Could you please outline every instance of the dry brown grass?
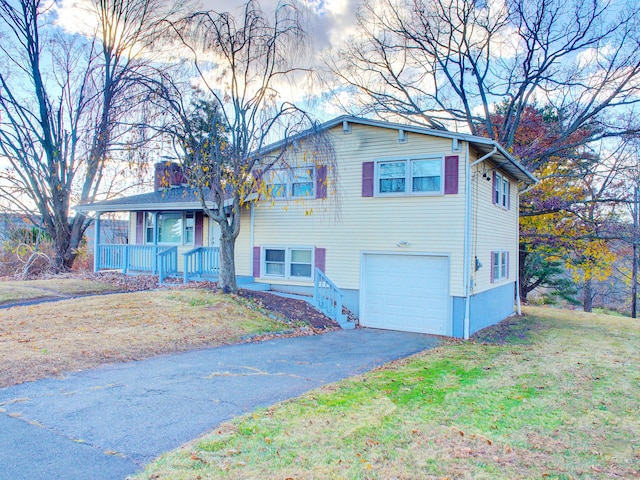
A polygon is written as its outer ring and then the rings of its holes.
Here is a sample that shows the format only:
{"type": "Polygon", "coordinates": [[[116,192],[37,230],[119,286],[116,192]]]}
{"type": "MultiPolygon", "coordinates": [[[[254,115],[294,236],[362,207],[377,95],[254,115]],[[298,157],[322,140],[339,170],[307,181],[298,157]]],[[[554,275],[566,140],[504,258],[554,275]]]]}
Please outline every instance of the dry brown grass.
{"type": "Polygon", "coordinates": [[[0,282],[0,304],[5,304],[38,299],[64,297],[120,290],[109,283],[103,282],[72,278],[55,278],[53,279],[47,279],[23,281],[6,281],[0,282]]]}
{"type": "Polygon", "coordinates": [[[179,290],[151,291],[95,296],[0,310],[0,387],[96,366],[106,362],[126,361],[144,358],[159,354],[239,342],[250,336],[291,329],[291,326],[267,317],[248,300],[237,297],[219,295],[205,290],[183,289],[179,290]]]}

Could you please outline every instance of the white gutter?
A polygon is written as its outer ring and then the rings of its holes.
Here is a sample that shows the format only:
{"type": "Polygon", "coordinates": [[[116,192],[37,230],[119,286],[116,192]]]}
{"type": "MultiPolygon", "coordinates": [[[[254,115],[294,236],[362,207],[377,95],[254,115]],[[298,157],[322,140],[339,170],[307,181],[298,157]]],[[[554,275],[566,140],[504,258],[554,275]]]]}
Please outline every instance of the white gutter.
{"type": "Polygon", "coordinates": [[[494,145],[493,150],[475,161],[471,165],[469,162],[469,143],[467,140],[466,145],[466,163],[465,190],[466,209],[465,228],[464,255],[463,273],[464,277],[465,303],[465,310],[463,324],[464,332],[463,336],[466,341],[470,336],[470,307],[471,285],[471,234],[471,168],[488,159],[498,151],[498,147],[494,145]]]}
{"type": "MultiPolygon", "coordinates": [[[[97,212],[101,213],[114,212],[151,211],[168,211],[191,210],[202,210],[202,203],[198,201],[196,202],[150,203],[146,204],[140,203],[105,205],[79,205],[72,208],[79,212],[97,212]]],[[[215,203],[208,201],[206,203],[208,208],[215,209],[215,203]]]]}

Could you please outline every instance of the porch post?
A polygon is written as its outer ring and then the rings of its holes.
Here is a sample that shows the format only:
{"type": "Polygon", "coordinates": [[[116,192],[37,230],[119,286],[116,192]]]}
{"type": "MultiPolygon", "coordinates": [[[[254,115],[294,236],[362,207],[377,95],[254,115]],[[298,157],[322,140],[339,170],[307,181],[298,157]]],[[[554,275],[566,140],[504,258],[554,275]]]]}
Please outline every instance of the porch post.
{"type": "Polygon", "coordinates": [[[100,241],[100,234],[101,226],[100,217],[101,213],[96,211],[96,217],[94,223],[94,272],[98,272],[100,268],[100,253],[99,249],[100,241]]]}

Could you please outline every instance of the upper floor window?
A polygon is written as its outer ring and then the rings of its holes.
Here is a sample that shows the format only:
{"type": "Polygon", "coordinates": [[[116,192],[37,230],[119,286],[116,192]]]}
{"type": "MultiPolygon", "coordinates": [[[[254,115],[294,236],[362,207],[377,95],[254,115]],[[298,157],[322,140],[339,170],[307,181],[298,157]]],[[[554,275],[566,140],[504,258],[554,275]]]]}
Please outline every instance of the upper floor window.
{"type": "Polygon", "coordinates": [[[389,194],[442,194],[443,177],[442,158],[431,159],[427,158],[421,158],[419,159],[396,160],[390,161],[381,161],[377,163],[377,193],[382,195],[389,194]]]}
{"type": "Polygon", "coordinates": [[[510,207],[509,201],[510,189],[509,180],[505,177],[498,173],[494,173],[493,196],[493,203],[502,207],[502,208],[509,209],[510,207]]]}
{"type": "Polygon", "coordinates": [[[315,168],[312,166],[308,167],[303,167],[287,169],[275,169],[270,171],[267,176],[267,190],[270,195],[275,198],[313,198],[315,194],[314,188],[315,184],[315,168]]]}

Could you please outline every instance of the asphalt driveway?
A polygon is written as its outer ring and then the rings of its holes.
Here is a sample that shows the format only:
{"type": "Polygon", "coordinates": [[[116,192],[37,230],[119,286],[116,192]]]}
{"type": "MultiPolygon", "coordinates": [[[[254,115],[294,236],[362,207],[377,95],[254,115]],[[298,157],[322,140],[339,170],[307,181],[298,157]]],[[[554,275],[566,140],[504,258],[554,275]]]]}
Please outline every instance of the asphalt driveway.
{"type": "Polygon", "coordinates": [[[0,479],[121,479],[142,469],[145,464],[163,452],[173,449],[235,416],[297,396],[310,389],[367,371],[382,364],[438,345],[440,340],[425,335],[378,330],[356,329],[315,336],[281,339],[260,343],[223,347],[158,357],[138,362],[111,365],[70,375],[63,379],[48,379],[7,388],[0,391],[0,479]]]}

